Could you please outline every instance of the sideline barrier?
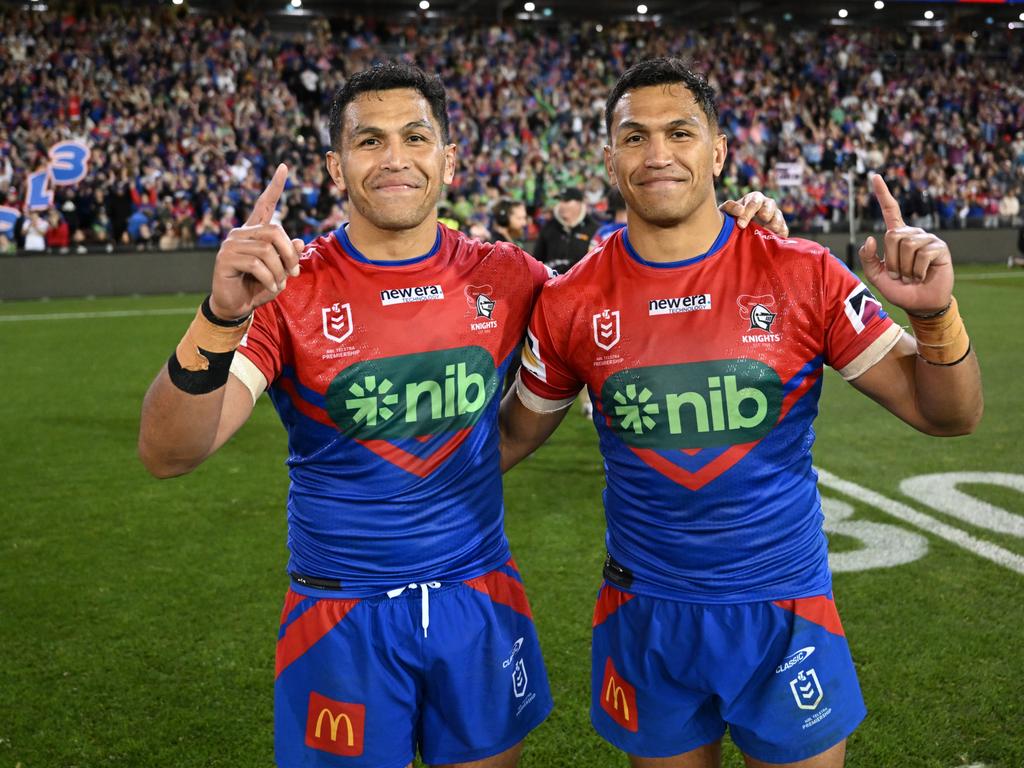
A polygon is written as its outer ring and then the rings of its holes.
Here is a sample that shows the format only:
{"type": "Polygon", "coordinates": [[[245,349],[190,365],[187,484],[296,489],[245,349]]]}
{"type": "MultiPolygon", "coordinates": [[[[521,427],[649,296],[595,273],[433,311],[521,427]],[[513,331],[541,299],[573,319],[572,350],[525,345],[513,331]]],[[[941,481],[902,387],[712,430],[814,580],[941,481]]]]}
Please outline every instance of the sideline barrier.
{"type": "MultiPolygon", "coordinates": [[[[39,254],[0,257],[0,300],[153,294],[184,292],[202,293],[209,290],[212,265],[217,251],[211,249],[202,251],[130,252],[106,254],[63,255],[39,254]]],[[[936,233],[950,245],[955,260],[961,263],[990,263],[1004,265],[1008,256],[1016,254],[1017,230],[1005,228],[995,229],[944,230],[936,233]]],[[[846,260],[848,237],[845,233],[813,234],[809,238],[826,245],[841,259],[846,260]]],[[[881,233],[862,233],[857,242],[862,243],[867,234],[881,238],[881,233]]]]}

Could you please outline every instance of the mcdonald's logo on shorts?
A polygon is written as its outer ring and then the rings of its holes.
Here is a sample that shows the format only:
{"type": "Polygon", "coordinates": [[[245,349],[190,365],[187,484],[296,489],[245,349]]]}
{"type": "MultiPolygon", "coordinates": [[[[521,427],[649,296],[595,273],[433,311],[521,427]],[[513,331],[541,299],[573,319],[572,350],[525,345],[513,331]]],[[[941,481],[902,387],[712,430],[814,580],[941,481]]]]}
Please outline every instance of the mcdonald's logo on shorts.
{"type": "Polygon", "coordinates": [[[323,696],[315,692],[310,693],[305,743],[308,747],[342,756],[358,756],[363,753],[364,743],[365,705],[338,701],[323,696]]]}
{"type": "Polygon", "coordinates": [[[635,688],[621,677],[615,668],[612,659],[608,657],[605,667],[604,676],[600,693],[600,705],[614,721],[622,727],[632,732],[638,732],[638,717],[635,688]]]}

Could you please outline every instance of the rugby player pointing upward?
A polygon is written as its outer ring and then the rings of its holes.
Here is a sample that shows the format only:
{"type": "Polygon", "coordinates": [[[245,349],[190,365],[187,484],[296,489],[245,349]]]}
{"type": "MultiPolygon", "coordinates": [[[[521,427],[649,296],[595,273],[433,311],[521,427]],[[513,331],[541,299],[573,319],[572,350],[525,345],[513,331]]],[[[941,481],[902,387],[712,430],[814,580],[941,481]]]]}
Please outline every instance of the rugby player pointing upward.
{"type": "Polygon", "coordinates": [[[983,412],[979,368],[952,296],[953,274],[949,250],[938,237],[904,225],[898,206],[878,175],[870,181],[885,215],[884,262],[872,237],[860,251],[866,274],[882,295],[909,314],[916,339],[895,325],[865,286],[820,244],[776,236],[756,226],[741,230],[715,207],[714,181],[726,159],[712,88],[675,59],[640,62],[622,76],[607,101],[606,169],[628,205],[627,225],[568,273],[546,284],[534,310],[517,385],[502,406],[502,466],[510,467],[548,437],[583,384],[589,389],[606,469],[605,504],[609,555],[594,617],[591,720],[602,737],[630,754],[634,767],[709,768],[720,764],[720,741],[727,726],[749,765],[781,764],[830,768],[844,763],[845,740],[866,713],[832,595],[821,509],[810,452],[824,363],[911,426],[934,436],[970,433],[983,412]]]}
{"type": "Polygon", "coordinates": [[[390,64],[352,76],[332,102],[328,171],[350,200],[351,222],[303,250],[270,221],[287,173],[280,166],[245,226],[232,231],[217,254],[210,297],[144,400],[139,453],[154,475],[169,476],[190,471],[221,446],[248,419],[258,395],[267,390],[288,432],[290,476],[288,511],[291,587],[286,598],[277,650],[275,693],[275,749],[278,766],[404,767],[418,750],[427,764],[507,768],[516,764],[522,738],[550,712],[551,697],[526,596],[504,534],[497,426],[498,388],[523,333],[535,295],[550,273],[515,246],[474,242],[437,223],[436,204],[455,167],[443,87],[416,68],[390,64]]]}

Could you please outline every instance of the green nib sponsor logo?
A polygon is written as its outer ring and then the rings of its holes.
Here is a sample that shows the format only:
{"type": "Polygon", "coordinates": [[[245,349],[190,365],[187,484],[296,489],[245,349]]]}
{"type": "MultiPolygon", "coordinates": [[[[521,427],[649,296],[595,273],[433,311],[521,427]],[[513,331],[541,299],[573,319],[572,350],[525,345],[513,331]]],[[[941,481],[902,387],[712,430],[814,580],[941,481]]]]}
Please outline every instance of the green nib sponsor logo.
{"type": "Polygon", "coordinates": [[[627,443],[637,447],[663,449],[686,449],[739,444],[759,440],[771,431],[778,419],[782,400],[782,384],[774,369],[750,358],[630,369],[615,373],[603,384],[602,397],[605,413],[611,415],[611,427],[627,443]]]}
{"type": "Polygon", "coordinates": [[[621,419],[619,426],[623,430],[631,430],[637,434],[642,434],[645,430],[649,431],[655,429],[656,423],[652,417],[660,412],[659,404],[649,402],[653,396],[649,389],[643,387],[638,394],[636,384],[627,384],[623,392],[615,391],[612,397],[617,404],[614,409],[614,413],[621,419]]]}
{"type": "Polygon", "coordinates": [[[375,376],[365,376],[362,383],[353,383],[349,388],[349,392],[355,397],[345,401],[345,407],[355,412],[352,418],[356,422],[362,422],[369,426],[376,426],[379,418],[385,421],[393,417],[394,411],[388,406],[396,406],[399,399],[398,394],[389,394],[392,389],[392,382],[385,377],[378,386],[375,376]]]}
{"type": "Polygon", "coordinates": [[[392,439],[433,435],[456,431],[474,424],[496,393],[498,385],[493,359],[485,349],[473,346],[455,349],[394,357],[356,363],[338,374],[328,387],[326,409],[341,432],[359,439],[392,439]]]}

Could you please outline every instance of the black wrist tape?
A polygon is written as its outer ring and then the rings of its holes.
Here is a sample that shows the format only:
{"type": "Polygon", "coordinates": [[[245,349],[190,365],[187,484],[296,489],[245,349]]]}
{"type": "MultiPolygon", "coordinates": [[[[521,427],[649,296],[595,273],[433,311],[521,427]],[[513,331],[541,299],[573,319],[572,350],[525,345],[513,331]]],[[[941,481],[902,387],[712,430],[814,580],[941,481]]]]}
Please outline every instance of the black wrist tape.
{"type": "Polygon", "coordinates": [[[172,353],[168,361],[168,371],[171,382],[179,389],[189,394],[197,395],[209,393],[218,389],[226,384],[234,355],[234,351],[218,353],[200,349],[200,353],[209,360],[209,366],[207,370],[192,371],[184,369],[179,362],[176,353],[172,353]]]}

